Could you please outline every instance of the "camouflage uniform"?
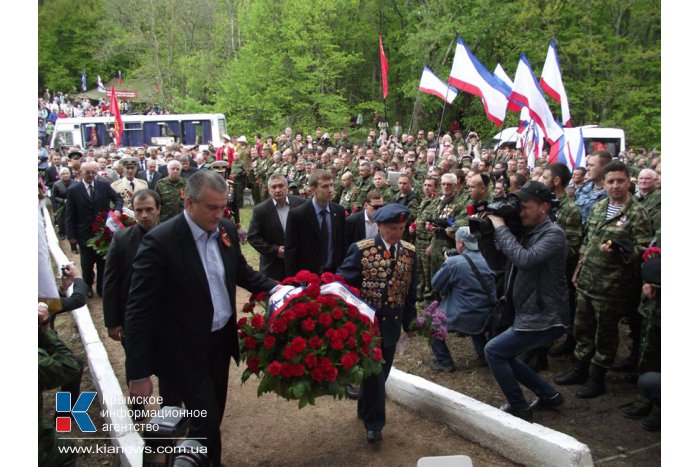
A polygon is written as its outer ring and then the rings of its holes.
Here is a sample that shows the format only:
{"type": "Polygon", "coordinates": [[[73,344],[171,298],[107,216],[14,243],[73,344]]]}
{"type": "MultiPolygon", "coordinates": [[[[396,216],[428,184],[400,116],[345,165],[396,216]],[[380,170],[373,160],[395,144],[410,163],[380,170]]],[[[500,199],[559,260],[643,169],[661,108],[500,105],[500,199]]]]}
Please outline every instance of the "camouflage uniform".
{"type": "Polygon", "coordinates": [[[407,221],[403,237],[403,240],[415,244],[415,234],[411,234],[409,230],[409,226],[416,221],[420,201],[417,196],[417,192],[414,191],[403,197],[400,192],[396,194],[394,198],[392,199],[385,200],[385,204],[392,203],[402,204],[408,208],[410,212],[407,221]]]}
{"type": "Polygon", "coordinates": [[[358,190],[355,197],[352,201],[352,206],[358,209],[362,209],[368,192],[374,188],[373,179],[371,175],[368,175],[365,179],[361,179],[355,183],[358,190]]]}
{"type": "Polygon", "coordinates": [[[438,271],[444,262],[443,248],[455,248],[455,239],[448,236],[448,232],[454,233],[455,229],[454,227],[455,219],[460,213],[464,212],[464,206],[459,204],[456,199],[456,195],[446,200],[439,198],[431,205],[432,209],[430,221],[432,221],[433,227],[433,235],[431,241],[431,246],[430,263],[431,273],[438,271]]]}
{"type": "Polygon", "coordinates": [[[350,213],[352,212],[353,199],[355,199],[358,191],[357,187],[354,184],[349,187],[344,189],[341,194],[340,199],[338,203],[339,204],[344,207],[347,212],[350,213]]]}
{"type": "Polygon", "coordinates": [[[303,191],[308,179],[308,176],[305,169],[300,170],[296,170],[288,177],[289,181],[289,193],[296,195],[300,195],[303,191]]]}
{"type": "Polygon", "coordinates": [[[385,187],[381,189],[377,189],[376,187],[373,188],[369,191],[375,190],[379,192],[380,193],[385,204],[387,204],[391,203],[394,199],[396,195],[396,192],[388,185],[385,186],[385,187]]]}
{"type": "Polygon", "coordinates": [[[272,163],[272,158],[258,158],[254,167],[253,171],[255,178],[258,192],[258,196],[259,202],[266,200],[269,196],[267,189],[267,184],[268,172],[269,168],[272,163]]]}
{"type": "Polygon", "coordinates": [[[73,445],[72,441],[65,439],[57,439],[53,418],[49,424],[42,416],[43,410],[43,402],[42,391],[62,386],[79,377],[82,371],[80,363],[52,329],[39,333],[38,354],[38,376],[39,386],[38,409],[38,465],[45,466],[63,465],[61,466],[75,465],[77,454],[69,452],[59,452],[59,447],[68,447],[73,445]]]}
{"type": "Polygon", "coordinates": [[[658,188],[654,188],[650,193],[648,193],[643,197],[637,197],[638,202],[647,210],[652,224],[652,231],[655,233],[661,229],[661,193],[658,188]]]}
{"type": "Polygon", "coordinates": [[[180,177],[177,182],[172,182],[168,176],[160,180],[156,183],[155,190],[161,197],[161,209],[159,219],[161,223],[177,215],[183,211],[184,205],[186,182],[185,177],[180,177]]]}
{"type": "Polygon", "coordinates": [[[427,220],[432,217],[433,207],[433,203],[439,198],[434,197],[430,198],[424,198],[420,203],[417,209],[416,222],[415,243],[418,261],[418,297],[427,297],[432,294],[431,282],[432,278],[432,272],[429,259],[424,253],[430,244],[432,237],[432,233],[426,226],[427,220]]]}
{"type": "Polygon", "coordinates": [[[578,277],[577,288],[577,305],[574,334],[577,342],[574,354],[577,359],[584,362],[591,361],[600,367],[607,368],[614,362],[618,344],[618,323],[632,304],[636,307],[641,287],[640,264],[641,253],[648,245],[651,240],[651,227],[649,217],[645,209],[631,196],[627,204],[611,219],[606,219],[609,199],[598,202],[593,207],[590,214],[587,233],[581,247],[581,266],[578,277]],[[630,254],[619,251],[607,253],[600,251],[599,246],[611,240],[631,240],[634,245],[633,250],[630,254]]]}
{"type": "Polygon", "coordinates": [[[234,188],[238,205],[239,208],[244,206],[244,191],[246,187],[248,176],[248,170],[249,166],[246,165],[242,158],[240,158],[233,162],[231,168],[231,178],[234,183],[234,188]]]}

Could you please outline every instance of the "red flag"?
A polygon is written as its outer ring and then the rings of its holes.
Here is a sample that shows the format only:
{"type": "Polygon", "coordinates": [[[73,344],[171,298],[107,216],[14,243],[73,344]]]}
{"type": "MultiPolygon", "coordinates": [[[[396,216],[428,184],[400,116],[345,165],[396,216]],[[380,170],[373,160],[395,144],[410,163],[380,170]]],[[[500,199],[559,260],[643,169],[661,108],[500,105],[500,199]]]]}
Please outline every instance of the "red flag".
{"type": "Polygon", "coordinates": [[[379,37],[380,54],[381,66],[382,77],[383,95],[384,100],[388,95],[388,80],[387,82],[388,65],[385,54],[383,48],[381,34],[379,37]]]}
{"type": "Polygon", "coordinates": [[[114,115],[114,140],[117,147],[121,146],[121,138],[123,131],[123,123],[121,117],[119,106],[117,99],[116,93],[113,82],[111,87],[110,110],[110,114],[114,115]]]}

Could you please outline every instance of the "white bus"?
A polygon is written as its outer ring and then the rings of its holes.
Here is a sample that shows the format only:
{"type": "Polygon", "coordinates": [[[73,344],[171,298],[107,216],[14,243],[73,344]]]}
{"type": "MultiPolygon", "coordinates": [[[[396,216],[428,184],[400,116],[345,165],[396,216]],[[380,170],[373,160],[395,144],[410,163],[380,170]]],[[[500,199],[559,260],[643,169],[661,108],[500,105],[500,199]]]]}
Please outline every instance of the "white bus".
{"type": "MultiPolygon", "coordinates": [[[[618,128],[605,128],[594,125],[581,126],[585,149],[585,153],[589,154],[596,150],[602,149],[606,149],[615,157],[626,150],[625,131],[618,128]]],[[[491,141],[487,145],[488,148],[497,149],[502,146],[515,147],[518,139],[517,127],[510,127],[504,129],[492,137],[491,141]]],[[[544,147],[549,147],[546,143],[544,147]]]]}
{"type": "MultiPolygon", "coordinates": [[[[160,146],[175,143],[186,145],[212,144],[215,148],[223,145],[222,135],[226,133],[226,123],[224,114],[173,114],[169,115],[122,115],[123,129],[121,147],[160,146]]],[[[110,116],[98,117],[60,118],[56,122],[50,148],[59,148],[63,146],[75,146],[85,149],[92,147],[106,146],[113,142],[114,117],[110,116]]]]}

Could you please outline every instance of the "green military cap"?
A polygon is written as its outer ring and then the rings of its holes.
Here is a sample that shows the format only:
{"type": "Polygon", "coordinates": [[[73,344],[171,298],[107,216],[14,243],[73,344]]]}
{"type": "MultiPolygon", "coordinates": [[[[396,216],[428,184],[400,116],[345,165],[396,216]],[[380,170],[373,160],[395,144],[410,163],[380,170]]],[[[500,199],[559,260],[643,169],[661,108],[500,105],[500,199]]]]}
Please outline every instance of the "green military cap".
{"type": "Polygon", "coordinates": [[[215,161],[208,167],[212,170],[222,173],[228,168],[228,163],[225,161],[215,161]]]}

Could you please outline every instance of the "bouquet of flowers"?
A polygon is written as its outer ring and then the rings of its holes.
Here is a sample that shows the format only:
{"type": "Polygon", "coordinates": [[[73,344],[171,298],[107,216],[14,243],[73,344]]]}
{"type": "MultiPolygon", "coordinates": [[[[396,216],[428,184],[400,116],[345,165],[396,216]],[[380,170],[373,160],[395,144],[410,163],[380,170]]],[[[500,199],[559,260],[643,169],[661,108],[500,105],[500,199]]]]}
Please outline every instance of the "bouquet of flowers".
{"type": "Polygon", "coordinates": [[[430,346],[436,339],[444,341],[446,339],[448,332],[444,324],[448,320],[443,310],[438,310],[438,301],[433,301],[410,325],[410,329],[419,335],[427,338],[430,346]]]}
{"type": "Polygon", "coordinates": [[[297,275],[284,280],[282,289],[270,297],[268,313],[261,312],[256,304],[268,298],[266,292],[252,297],[242,310],[250,316],[239,318],[238,327],[242,358],[248,364],[241,378],[244,383],[254,374],[261,379],[257,392],[258,396],[268,392],[274,392],[288,400],[299,400],[299,408],[312,404],[318,396],[331,395],[335,398],[344,398],[346,386],[360,383],[371,374],[379,374],[383,362],[379,331],[374,321],[373,310],[358,298],[359,291],[345,284],[341,276],[325,273],[320,277],[307,271],[300,271],[297,275]]]}
{"type": "Polygon", "coordinates": [[[106,257],[114,232],[126,228],[135,224],[136,222],[131,212],[125,209],[118,217],[113,211],[104,211],[98,215],[92,225],[92,230],[95,235],[87,241],[87,245],[94,249],[102,258],[106,257]]]}

